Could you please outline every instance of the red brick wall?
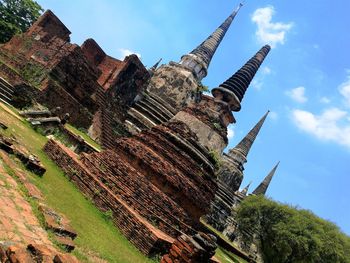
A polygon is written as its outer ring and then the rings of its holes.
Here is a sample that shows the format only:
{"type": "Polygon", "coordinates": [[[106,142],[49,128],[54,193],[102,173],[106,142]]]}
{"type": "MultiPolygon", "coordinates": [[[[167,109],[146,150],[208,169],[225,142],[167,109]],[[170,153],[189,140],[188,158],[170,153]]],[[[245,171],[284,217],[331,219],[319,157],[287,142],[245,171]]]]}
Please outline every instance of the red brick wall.
{"type": "Polygon", "coordinates": [[[94,65],[96,68],[102,62],[107,55],[106,54],[102,49],[96,42],[96,41],[90,38],[91,39],[87,39],[82,45],[81,48],[84,55],[90,63],[94,65]]]}
{"type": "Polygon", "coordinates": [[[70,150],[54,141],[52,139],[45,145],[44,150],[48,155],[66,174],[70,179],[80,190],[85,196],[89,197],[94,204],[102,211],[112,211],[113,215],[113,222],[128,239],[143,253],[149,255],[156,253],[163,253],[167,251],[173,241],[173,239],[169,237],[154,227],[138,214],[124,201],[120,199],[101,182],[82,164],[70,150]]]}
{"type": "Polygon", "coordinates": [[[56,108],[57,107],[61,107],[61,111],[63,114],[68,113],[70,114],[69,122],[73,124],[74,126],[79,127],[85,128],[87,129],[90,125],[92,121],[92,115],[87,108],[86,108],[60,85],[49,79],[45,83],[43,90],[37,98],[38,102],[46,106],[50,109],[56,108]]]}
{"type": "Polygon", "coordinates": [[[37,38],[38,40],[40,36],[40,41],[46,42],[52,38],[53,37],[58,37],[63,40],[69,42],[70,38],[69,37],[71,32],[68,29],[51,10],[47,10],[42,16],[40,16],[38,20],[31,26],[27,32],[27,34],[37,38]]]}

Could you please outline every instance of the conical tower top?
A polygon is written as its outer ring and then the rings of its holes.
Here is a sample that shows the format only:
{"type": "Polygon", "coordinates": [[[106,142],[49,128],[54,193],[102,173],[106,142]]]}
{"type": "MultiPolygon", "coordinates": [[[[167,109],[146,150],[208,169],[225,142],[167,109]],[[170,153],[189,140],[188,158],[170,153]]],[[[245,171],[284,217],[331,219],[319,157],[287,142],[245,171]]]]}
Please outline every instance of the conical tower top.
{"type": "Polygon", "coordinates": [[[201,44],[188,54],[183,56],[180,63],[181,64],[192,71],[199,81],[203,79],[207,75],[207,71],[210,63],[218,47],[223,39],[231,24],[239,10],[243,5],[241,2],[238,6],[224,22],[204,41],[201,44]]]}
{"type": "Polygon", "coordinates": [[[220,99],[228,103],[233,111],[239,111],[241,108],[241,102],[248,87],[254,76],[269,52],[271,48],[269,45],[265,45],[240,69],[232,76],[218,87],[213,89],[212,93],[215,98],[220,99]]]}
{"type": "Polygon", "coordinates": [[[252,182],[248,182],[250,183],[241,191],[241,194],[246,195],[247,195],[247,193],[252,182]]]}
{"type": "Polygon", "coordinates": [[[245,158],[247,157],[250,150],[257,136],[267,117],[270,111],[267,111],[265,114],[258,122],[249,132],[234,148],[229,151],[229,155],[237,152],[238,151],[243,154],[245,158]]]}
{"type": "Polygon", "coordinates": [[[159,65],[162,60],[162,58],[161,58],[148,70],[155,71],[158,67],[159,65]]]}
{"type": "Polygon", "coordinates": [[[273,177],[275,173],[280,162],[279,161],[271,171],[260,184],[252,193],[252,194],[259,195],[265,195],[266,192],[273,177]]]}

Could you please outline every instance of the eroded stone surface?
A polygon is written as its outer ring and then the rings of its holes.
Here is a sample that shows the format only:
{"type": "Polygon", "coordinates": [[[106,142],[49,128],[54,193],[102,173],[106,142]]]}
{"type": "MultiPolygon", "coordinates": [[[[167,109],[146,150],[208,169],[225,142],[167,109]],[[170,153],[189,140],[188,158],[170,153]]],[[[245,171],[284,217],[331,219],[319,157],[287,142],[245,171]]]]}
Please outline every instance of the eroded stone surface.
{"type": "Polygon", "coordinates": [[[178,111],[187,105],[193,98],[194,93],[198,89],[198,84],[192,72],[185,68],[180,67],[182,66],[175,64],[169,65],[164,65],[159,68],[154,74],[150,81],[148,88],[149,91],[156,94],[169,104],[172,107],[178,111]]]}
{"type": "MultiPolygon", "coordinates": [[[[0,261],[5,263],[7,259],[11,262],[25,263],[30,262],[51,262],[56,255],[63,254],[57,250],[49,239],[46,231],[41,226],[30,204],[24,196],[17,181],[11,176],[5,168],[5,164],[12,170],[13,174],[27,189],[30,195],[34,195],[38,198],[42,199],[41,192],[27,179],[27,175],[20,169],[19,169],[14,161],[10,159],[6,153],[0,150],[0,238],[0,261]],[[1,261],[1,257],[5,259],[1,261]]],[[[75,262],[79,262],[72,256],[65,256],[75,262]]]]}
{"type": "Polygon", "coordinates": [[[1,189],[0,204],[1,202],[0,211],[0,240],[18,242],[25,244],[32,243],[44,244],[51,247],[52,245],[48,238],[46,231],[41,228],[39,222],[34,214],[30,205],[20,193],[17,182],[10,176],[8,174],[4,167],[3,161],[1,158],[0,167],[0,175],[1,189]]]}
{"type": "Polygon", "coordinates": [[[41,176],[45,173],[46,169],[45,168],[41,163],[39,159],[34,155],[30,154],[27,149],[22,146],[18,144],[15,138],[10,138],[0,135],[0,148],[8,153],[13,154],[25,165],[27,169],[40,176],[41,176]]]}
{"type": "Polygon", "coordinates": [[[210,234],[198,233],[193,236],[182,235],[177,238],[172,245],[168,253],[163,256],[160,262],[163,263],[189,262],[193,262],[194,263],[199,262],[203,263],[218,262],[212,258],[215,253],[215,249],[217,248],[216,242],[216,238],[210,234]]]}

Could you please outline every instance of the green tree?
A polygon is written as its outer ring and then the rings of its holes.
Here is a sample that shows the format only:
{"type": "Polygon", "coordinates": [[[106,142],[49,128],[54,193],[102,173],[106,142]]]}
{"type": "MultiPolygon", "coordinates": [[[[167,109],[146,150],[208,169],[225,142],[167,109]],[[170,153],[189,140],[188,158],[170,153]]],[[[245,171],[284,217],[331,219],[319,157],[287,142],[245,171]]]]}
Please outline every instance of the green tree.
{"type": "Polygon", "coordinates": [[[0,0],[0,43],[4,43],[10,40],[13,35],[26,31],[31,25],[40,15],[43,9],[39,4],[32,0],[0,0]]]}
{"type": "Polygon", "coordinates": [[[315,262],[332,263],[345,263],[350,262],[350,238],[340,231],[338,227],[334,224],[318,217],[309,211],[276,202],[263,196],[248,196],[241,204],[237,211],[238,230],[243,239],[249,244],[252,240],[251,230],[255,233],[255,237],[260,244],[264,260],[270,263],[289,263],[300,262],[311,263],[315,262]]]}

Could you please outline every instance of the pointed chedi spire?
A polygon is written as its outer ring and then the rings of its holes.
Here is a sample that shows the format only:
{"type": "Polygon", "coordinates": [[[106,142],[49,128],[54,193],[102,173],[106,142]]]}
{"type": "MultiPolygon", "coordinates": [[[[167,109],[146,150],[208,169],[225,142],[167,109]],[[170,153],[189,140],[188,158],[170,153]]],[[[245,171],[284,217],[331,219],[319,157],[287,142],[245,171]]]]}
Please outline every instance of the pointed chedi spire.
{"type": "Polygon", "coordinates": [[[247,162],[247,157],[250,150],[256,138],[270,111],[267,111],[264,115],[258,122],[248,133],[235,147],[229,150],[227,155],[233,160],[237,163],[237,168],[242,171],[244,170],[243,164],[247,162]]]}
{"type": "Polygon", "coordinates": [[[239,151],[243,154],[245,158],[247,157],[250,150],[257,136],[267,117],[270,111],[267,111],[265,114],[259,121],[249,132],[236,146],[236,147],[230,150],[229,152],[234,151],[239,151]]]}
{"type": "Polygon", "coordinates": [[[160,58],[152,67],[148,69],[148,73],[149,73],[151,77],[153,76],[159,65],[162,60],[162,58],[160,58]]]}
{"type": "Polygon", "coordinates": [[[155,71],[158,67],[159,65],[162,60],[162,58],[161,58],[148,70],[155,71]]]}
{"type": "Polygon", "coordinates": [[[266,192],[273,177],[275,173],[280,162],[278,162],[274,168],[271,171],[264,179],[259,185],[252,193],[252,194],[259,195],[265,195],[266,192]]]}
{"type": "Polygon", "coordinates": [[[248,87],[254,76],[269,52],[271,48],[269,45],[265,45],[240,69],[232,76],[218,87],[213,89],[212,93],[215,98],[222,100],[228,103],[233,111],[239,111],[241,108],[241,102],[248,87]]]}
{"type": "Polygon", "coordinates": [[[207,71],[210,63],[218,47],[223,39],[231,24],[239,10],[243,5],[241,2],[238,7],[234,11],[211,35],[190,53],[185,55],[181,59],[180,64],[192,71],[199,81],[203,79],[207,75],[207,71]]]}
{"type": "Polygon", "coordinates": [[[247,195],[247,193],[252,182],[248,182],[250,183],[241,191],[241,194],[246,195],[247,195]]]}

